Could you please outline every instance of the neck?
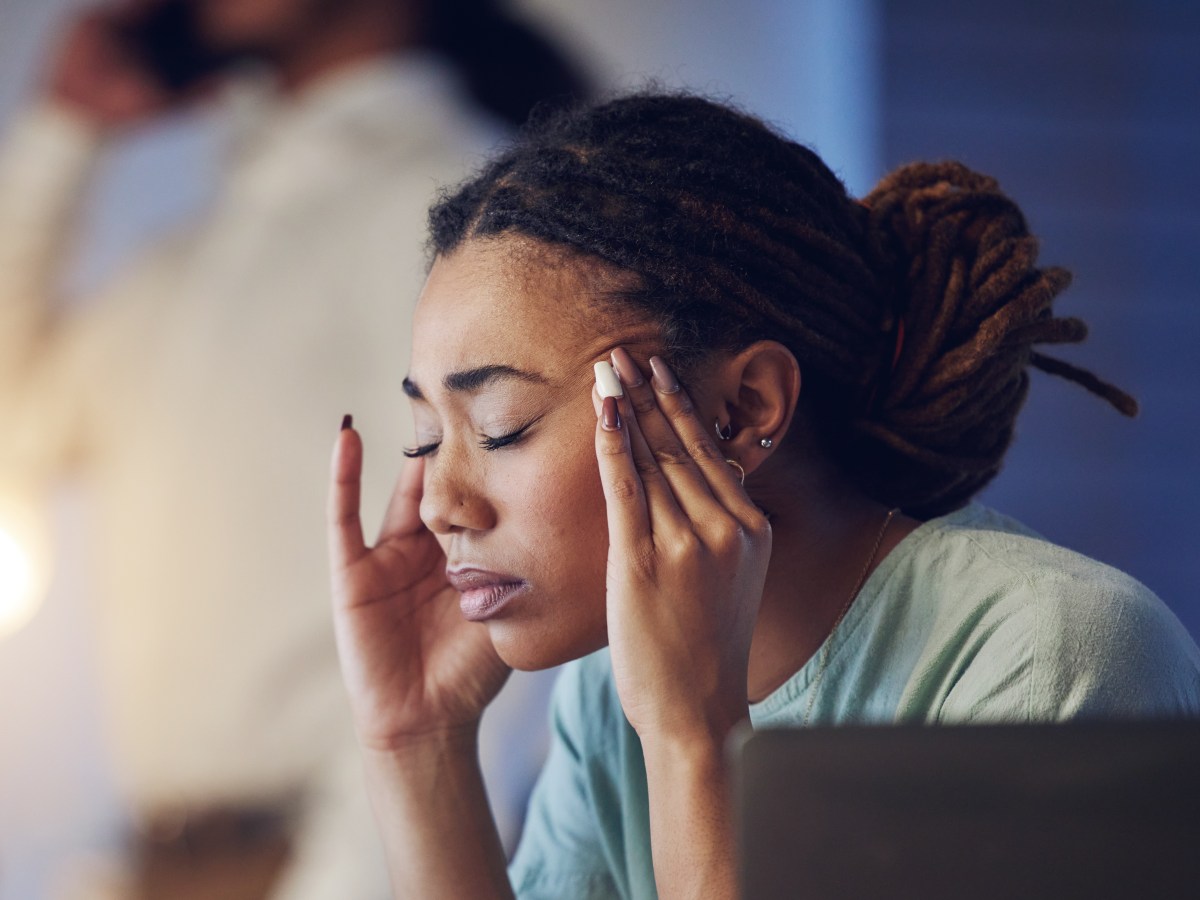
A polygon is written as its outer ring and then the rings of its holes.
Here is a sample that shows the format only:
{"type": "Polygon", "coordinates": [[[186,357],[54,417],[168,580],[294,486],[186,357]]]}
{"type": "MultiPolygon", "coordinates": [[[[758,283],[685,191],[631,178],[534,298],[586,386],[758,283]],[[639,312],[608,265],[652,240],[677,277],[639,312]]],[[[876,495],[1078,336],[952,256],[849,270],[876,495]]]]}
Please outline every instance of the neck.
{"type": "Polygon", "coordinates": [[[395,54],[419,44],[419,31],[413,18],[403,14],[404,4],[393,3],[356,7],[326,21],[315,23],[277,49],[272,60],[282,92],[289,95],[298,94],[312,84],[336,72],[371,60],[395,54]]]}
{"type": "Polygon", "coordinates": [[[751,701],[761,700],[781,685],[817,652],[850,604],[865,567],[868,576],[893,547],[919,524],[897,513],[879,540],[889,508],[834,480],[814,478],[807,482],[790,480],[784,488],[766,491],[759,501],[770,512],[773,536],[772,553],[752,642],[748,678],[748,694],[751,701]]]}

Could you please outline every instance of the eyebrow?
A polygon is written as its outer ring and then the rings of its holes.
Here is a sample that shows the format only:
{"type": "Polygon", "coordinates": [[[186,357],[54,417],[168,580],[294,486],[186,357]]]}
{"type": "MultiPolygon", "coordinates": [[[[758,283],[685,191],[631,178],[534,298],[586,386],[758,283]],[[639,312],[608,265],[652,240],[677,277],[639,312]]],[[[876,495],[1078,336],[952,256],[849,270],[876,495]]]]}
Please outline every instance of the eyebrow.
{"type": "MultiPolygon", "coordinates": [[[[496,381],[503,380],[518,380],[536,384],[549,384],[548,380],[540,374],[505,365],[489,365],[450,373],[443,378],[443,385],[449,392],[474,392],[496,381]]],[[[412,399],[425,400],[424,394],[416,383],[409,377],[404,377],[402,384],[403,392],[412,399]]]]}

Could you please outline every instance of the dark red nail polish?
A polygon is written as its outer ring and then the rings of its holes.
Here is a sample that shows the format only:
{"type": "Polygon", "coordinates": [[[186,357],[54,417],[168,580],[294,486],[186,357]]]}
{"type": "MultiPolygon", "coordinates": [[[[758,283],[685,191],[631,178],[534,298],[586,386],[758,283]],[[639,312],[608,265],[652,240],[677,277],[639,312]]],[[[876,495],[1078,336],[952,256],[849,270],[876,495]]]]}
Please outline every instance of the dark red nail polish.
{"type": "Polygon", "coordinates": [[[602,426],[605,430],[612,431],[618,431],[621,427],[621,421],[618,406],[615,398],[611,397],[604,397],[602,403],[602,426]]]}
{"type": "Polygon", "coordinates": [[[345,430],[351,428],[353,424],[353,416],[350,414],[344,414],[341,425],[341,430],[345,430]]]}

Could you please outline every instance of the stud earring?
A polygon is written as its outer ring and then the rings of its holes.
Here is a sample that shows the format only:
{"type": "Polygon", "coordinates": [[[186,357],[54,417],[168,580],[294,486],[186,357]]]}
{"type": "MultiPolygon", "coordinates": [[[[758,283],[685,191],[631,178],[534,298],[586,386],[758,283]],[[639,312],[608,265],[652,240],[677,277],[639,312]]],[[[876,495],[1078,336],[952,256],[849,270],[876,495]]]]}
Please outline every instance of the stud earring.
{"type": "Polygon", "coordinates": [[[761,447],[765,449],[770,449],[773,445],[773,441],[771,438],[767,438],[763,437],[759,442],[761,447]]]}
{"type": "Polygon", "coordinates": [[[722,441],[729,441],[732,437],[732,425],[730,422],[723,430],[718,420],[714,422],[714,426],[718,439],[722,441]]]}

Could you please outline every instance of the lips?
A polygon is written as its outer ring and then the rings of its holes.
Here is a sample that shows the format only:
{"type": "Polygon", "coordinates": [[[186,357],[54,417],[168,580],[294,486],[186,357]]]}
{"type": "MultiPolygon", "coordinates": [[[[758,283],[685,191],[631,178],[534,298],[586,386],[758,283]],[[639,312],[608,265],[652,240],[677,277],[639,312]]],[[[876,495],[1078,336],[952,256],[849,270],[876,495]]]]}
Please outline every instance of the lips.
{"type": "Polygon", "coordinates": [[[448,581],[460,594],[460,608],[465,618],[474,621],[482,621],[497,615],[513,598],[527,590],[529,586],[527,582],[515,576],[469,567],[447,568],[446,574],[448,581]]]}

